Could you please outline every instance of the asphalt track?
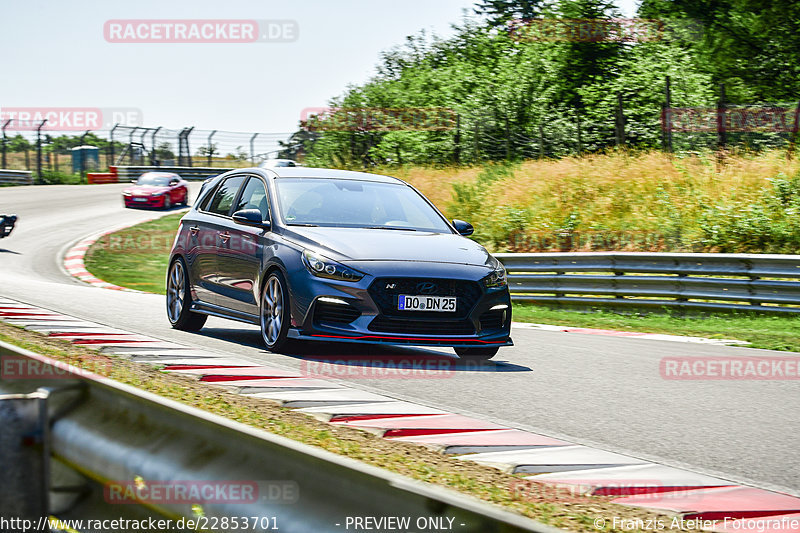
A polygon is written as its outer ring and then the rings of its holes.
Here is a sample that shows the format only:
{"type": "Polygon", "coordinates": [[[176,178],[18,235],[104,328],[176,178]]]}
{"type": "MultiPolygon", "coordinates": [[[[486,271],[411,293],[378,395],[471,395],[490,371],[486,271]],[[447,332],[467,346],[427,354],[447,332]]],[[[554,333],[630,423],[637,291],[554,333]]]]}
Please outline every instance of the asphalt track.
{"type": "MultiPolygon", "coordinates": [[[[725,478],[732,481],[800,495],[800,382],[796,380],[738,380],[682,381],[662,379],[658,364],[663,357],[733,357],[756,356],[798,357],[794,354],[744,348],[519,329],[512,332],[516,346],[502,349],[493,362],[480,367],[458,366],[446,378],[364,379],[339,376],[352,387],[367,390],[633,456],[725,478]]],[[[17,213],[20,219],[11,237],[0,240],[0,295],[122,329],[289,369],[300,369],[306,355],[377,360],[396,358],[423,361],[442,352],[412,348],[392,350],[337,344],[304,344],[285,354],[271,354],[263,348],[256,328],[211,317],[200,334],[174,331],[166,321],[163,296],[101,289],[73,280],[61,268],[61,257],[69,245],[92,233],[154,217],[154,212],[127,210],[122,207],[121,185],[12,187],[0,188],[0,213],[17,213]]],[[[194,194],[200,185],[192,184],[194,194]]]]}

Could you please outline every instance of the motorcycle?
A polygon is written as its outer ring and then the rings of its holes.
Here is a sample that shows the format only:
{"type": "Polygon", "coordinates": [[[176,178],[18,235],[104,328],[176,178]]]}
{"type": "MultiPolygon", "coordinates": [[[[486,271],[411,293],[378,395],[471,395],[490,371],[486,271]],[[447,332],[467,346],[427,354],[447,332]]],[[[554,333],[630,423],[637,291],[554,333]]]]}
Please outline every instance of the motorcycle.
{"type": "Polygon", "coordinates": [[[17,215],[0,215],[0,238],[8,237],[14,228],[17,220],[17,215]]]}

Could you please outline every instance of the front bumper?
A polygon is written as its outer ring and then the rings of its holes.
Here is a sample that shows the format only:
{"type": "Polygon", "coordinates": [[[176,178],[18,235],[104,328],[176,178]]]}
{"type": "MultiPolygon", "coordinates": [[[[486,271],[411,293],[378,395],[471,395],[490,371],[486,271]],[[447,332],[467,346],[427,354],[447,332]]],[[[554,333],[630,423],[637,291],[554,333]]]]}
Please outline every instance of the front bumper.
{"type": "Polygon", "coordinates": [[[395,345],[458,347],[488,347],[513,345],[510,334],[512,308],[508,289],[486,289],[480,281],[487,273],[486,268],[472,266],[435,263],[415,263],[411,265],[394,262],[373,262],[368,265],[352,265],[360,270],[371,273],[358,283],[341,282],[314,277],[305,270],[295,270],[289,277],[294,307],[290,338],[309,340],[395,345]],[[435,296],[457,296],[459,304],[455,313],[399,311],[396,305],[400,294],[414,294],[417,284],[427,282],[438,285],[435,296]]]}
{"type": "Polygon", "coordinates": [[[154,208],[163,207],[164,205],[165,195],[160,196],[136,197],[135,196],[127,197],[123,197],[126,208],[154,208]],[[134,198],[144,199],[144,201],[138,201],[134,198]]]}

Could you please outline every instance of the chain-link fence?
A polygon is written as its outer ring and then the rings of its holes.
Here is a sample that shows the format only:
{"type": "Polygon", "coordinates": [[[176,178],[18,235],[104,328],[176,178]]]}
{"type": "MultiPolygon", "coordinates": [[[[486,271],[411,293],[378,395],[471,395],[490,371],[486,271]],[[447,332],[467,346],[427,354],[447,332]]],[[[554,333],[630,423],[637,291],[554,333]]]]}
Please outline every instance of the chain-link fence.
{"type": "Polygon", "coordinates": [[[217,130],[200,130],[193,128],[172,129],[160,127],[147,128],[117,125],[111,129],[81,132],[48,130],[45,125],[33,132],[26,122],[17,127],[13,118],[2,123],[2,136],[0,140],[0,168],[35,171],[38,182],[65,181],[79,180],[87,172],[106,169],[110,166],[125,165],[240,167],[255,166],[267,159],[276,157],[288,149],[282,143],[291,133],[237,132],[217,130]],[[72,157],[74,149],[87,146],[97,148],[97,158],[72,157]]]}

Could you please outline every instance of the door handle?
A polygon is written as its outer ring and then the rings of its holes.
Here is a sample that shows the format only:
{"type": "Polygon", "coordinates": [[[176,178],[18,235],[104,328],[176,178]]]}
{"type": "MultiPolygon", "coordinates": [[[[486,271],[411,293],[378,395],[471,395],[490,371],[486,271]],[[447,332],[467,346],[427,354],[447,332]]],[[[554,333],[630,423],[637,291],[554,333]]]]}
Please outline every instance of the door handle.
{"type": "Polygon", "coordinates": [[[193,226],[189,228],[189,230],[192,236],[197,236],[197,235],[199,231],[199,227],[197,226],[193,226]]]}
{"type": "Polygon", "coordinates": [[[219,237],[223,242],[227,242],[230,238],[231,237],[229,233],[225,232],[226,233],[219,233],[219,237]]]}

